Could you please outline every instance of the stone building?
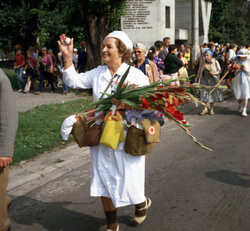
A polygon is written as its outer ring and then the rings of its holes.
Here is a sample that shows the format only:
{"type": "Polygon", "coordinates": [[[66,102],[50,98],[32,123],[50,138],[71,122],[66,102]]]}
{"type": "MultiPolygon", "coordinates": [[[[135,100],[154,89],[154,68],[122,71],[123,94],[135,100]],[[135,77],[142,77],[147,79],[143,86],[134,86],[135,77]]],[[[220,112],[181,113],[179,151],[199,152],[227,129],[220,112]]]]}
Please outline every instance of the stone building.
{"type": "Polygon", "coordinates": [[[178,44],[182,43],[187,44],[193,44],[194,12],[198,12],[199,16],[198,31],[199,29],[199,44],[206,42],[208,42],[208,31],[212,4],[203,0],[127,0],[125,15],[121,20],[121,29],[127,33],[134,43],[139,42],[144,42],[149,47],[157,40],[161,40],[165,37],[170,37],[172,42],[178,44]],[[194,1],[200,5],[198,11],[194,11],[194,1]]]}

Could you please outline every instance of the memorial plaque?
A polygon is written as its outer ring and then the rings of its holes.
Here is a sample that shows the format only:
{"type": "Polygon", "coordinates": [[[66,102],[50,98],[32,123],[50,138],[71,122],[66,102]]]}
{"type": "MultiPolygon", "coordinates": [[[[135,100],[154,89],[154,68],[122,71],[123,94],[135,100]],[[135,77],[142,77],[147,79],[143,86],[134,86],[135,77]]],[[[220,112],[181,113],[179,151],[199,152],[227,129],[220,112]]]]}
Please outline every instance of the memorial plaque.
{"type": "Polygon", "coordinates": [[[127,4],[126,2],[126,7],[125,14],[123,18],[123,29],[128,30],[148,29],[152,29],[156,27],[157,25],[157,1],[155,0],[128,0],[127,4]]]}

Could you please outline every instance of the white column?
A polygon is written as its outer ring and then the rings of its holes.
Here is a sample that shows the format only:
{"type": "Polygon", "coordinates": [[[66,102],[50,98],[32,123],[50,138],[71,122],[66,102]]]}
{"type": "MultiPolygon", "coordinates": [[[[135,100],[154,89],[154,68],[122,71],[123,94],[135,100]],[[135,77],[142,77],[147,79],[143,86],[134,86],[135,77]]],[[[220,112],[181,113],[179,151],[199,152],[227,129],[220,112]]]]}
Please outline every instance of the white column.
{"type": "Polygon", "coordinates": [[[204,36],[204,40],[203,43],[208,43],[208,36],[210,20],[212,4],[211,2],[206,2],[203,0],[201,0],[201,9],[203,25],[204,36]]]}
{"type": "Polygon", "coordinates": [[[196,58],[198,54],[199,50],[199,0],[194,0],[192,1],[193,7],[192,5],[193,22],[192,41],[192,60],[193,62],[196,58]]]}

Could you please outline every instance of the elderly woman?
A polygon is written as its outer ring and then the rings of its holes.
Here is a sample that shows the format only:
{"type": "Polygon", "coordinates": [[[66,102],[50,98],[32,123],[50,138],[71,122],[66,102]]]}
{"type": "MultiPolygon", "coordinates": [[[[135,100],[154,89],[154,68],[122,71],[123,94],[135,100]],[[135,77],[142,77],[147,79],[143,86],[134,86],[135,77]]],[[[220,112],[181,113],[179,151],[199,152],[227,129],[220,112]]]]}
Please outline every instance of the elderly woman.
{"type": "Polygon", "coordinates": [[[159,81],[158,69],[155,63],[147,58],[147,50],[145,44],[141,43],[137,43],[134,48],[135,59],[137,59],[134,62],[134,66],[139,69],[149,78],[149,82],[152,83],[158,81],[159,81]]]}
{"type": "Polygon", "coordinates": [[[236,77],[234,81],[233,82],[232,87],[235,96],[238,101],[239,105],[239,112],[241,112],[241,115],[245,117],[247,116],[246,110],[247,110],[248,99],[250,98],[250,59],[248,59],[248,53],[247,49],[241,49],[241,50],[238,55],[239,58],[240,56],[240,61],[236,66],[235,64],[236,73],[236,77]]]}
{"type": "MultiPolygon", "coordinates": [[[[205,86],[215,86],[218,81],[219,81],[219,77],[221,70],[220,66],[217,60],[213,58],[213,53],[208,49],[209,50],[204,50],[204,54],[200,63],[200,66],[198,72],[196,81],[205,86]]],[[[201,89],[200,92],[200,100],[206,104],[206,105],[200,115],[204,115],[208,114],[208,110],[209,106],[208,104],[210,104],[210,115],[214,115],[214,103],[223,100],[223,93],[221,90],[217,90],[219,89],[214,90],[212,94],[210,94],[210,89],[201,89]]]]}
{"type": "MultiPolygon", "coordinates": [[[[114,150],[100,144],[91,148],[92,167],[93,169],[90,190],[90,195],[94,197],[100,197],[104,208],[107,224],[107,231],[119,230],[119,226],[117,222],[116,208],[129,205],[136,205],[134,222],[138,224],[142,223],[146,217],[148,208],[151,203],[150,199],[145,197],[144,187],[145,181],[145,156],[132,156],[124,151],[124,142],[120,142],[117,148],[114,150]]],[[[122,75],[126,72],[131,56],[131,50],[133,49],[132,42],[124,32],[120,31],[114,31],[107,36],[104,40],[102,53],[102,57],[105,64],[87,72],[78,74],[75,70],[72,60],[73,46],[73,38],[68,46],[66,43],[64,34],[60,36],[60,41],[58,41],[59,48],[64,55],[64,63],[63,80],[70,88],[92,88],[94,101],[98,100],[104,91],[111,79],[114,79],[111,85],[106,92],[110,94],[112,90],[115,90],[117,81],[120,81],[122,75]]],[[[126,79],[127,82],[141,86],[149,84],[149,79],[138,69],[131,67],[128,75],[126,79]]],[[[117,109],[126,109],[126,105],[122,105],[118,100],[113,99],[112,103],[117,105],[117,109]]]]}

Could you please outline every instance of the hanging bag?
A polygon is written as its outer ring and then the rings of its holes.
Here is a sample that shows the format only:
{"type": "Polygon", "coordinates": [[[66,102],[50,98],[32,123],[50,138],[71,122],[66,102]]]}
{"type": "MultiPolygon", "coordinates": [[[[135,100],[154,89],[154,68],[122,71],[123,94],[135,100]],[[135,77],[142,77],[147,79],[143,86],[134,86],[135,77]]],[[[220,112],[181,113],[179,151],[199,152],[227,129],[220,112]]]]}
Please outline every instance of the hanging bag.
{"type": "Polygon", "coordinates": [[[108,147],[113,149],[114,150],[116,149],[119,143],[119,142],[123,142],[125,141],[125,137],[123,129],[122,118],[122,117],[118,111],[117,110],[113,116],[110,111],[105,117],[105,124],[103,132],[100,140],[100,144],[101,144],[108,147]]]}
{"type": "MultiPolygon", "coordinates": [[[[71,132],[75,140],[80,148],[83,147],[87,146],[92,147],[98,145],[100,141],[102,133],[102,124],[98,125],[94,124],[95,125],[89,125],[88,126],[86,117],[82,115],[78,115],[79,121],[78,121],[73,125],[72,132],[71,132]]],[[[102,99],[105,94],[112,83],[114,79],[118,75],[114,75],[111,79],[106,88],[104,92],[101,96],[100,99],[102,99]]],[[[119,84],[117,89],[121,87],[127,76],[130,68],[130,66],[125,73],[119,84]]],[[[122,136],[122,133],[120,138],[119,136],[120,142],[125,140],[124,132],[122,136]]],[[[120,125],[116,125],[113,126],[117,129],[120,125]]],[[[114,96],[118,96],[117,94],[114,96]]],[[[111,122],[109,126],[112,124],[111,122]]],[[[112,135],[108,138],[112,137],[112,135]]],[[[114,147],[114,145],[111,146],[114,147]]]]}

